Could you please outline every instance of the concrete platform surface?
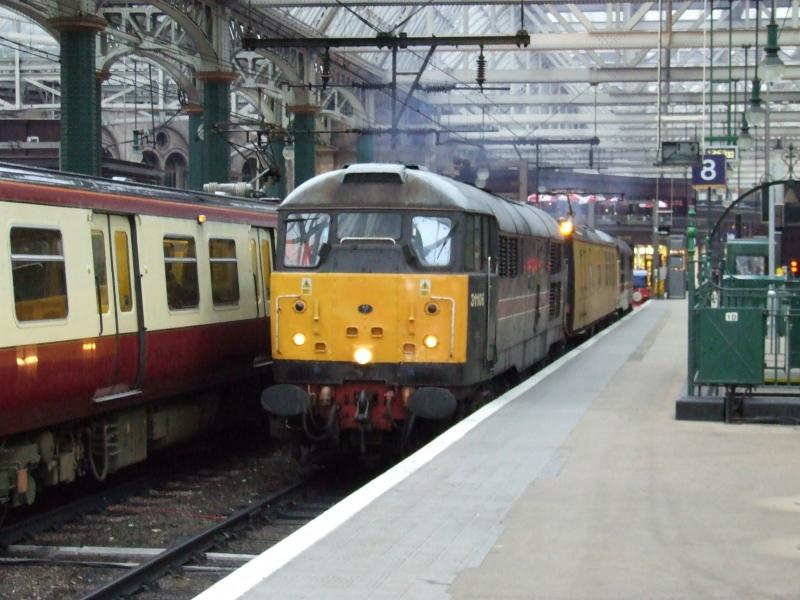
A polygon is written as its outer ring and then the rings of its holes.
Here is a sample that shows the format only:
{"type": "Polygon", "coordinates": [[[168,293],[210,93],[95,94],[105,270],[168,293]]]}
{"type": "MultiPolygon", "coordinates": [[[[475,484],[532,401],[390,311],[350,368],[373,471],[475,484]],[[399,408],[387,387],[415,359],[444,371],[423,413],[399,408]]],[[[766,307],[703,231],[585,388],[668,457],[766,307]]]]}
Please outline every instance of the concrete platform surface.
{"type": "Polygon", "coordinates": [[[674,420],[675,399],[684,391],[686,366],[686,302],[675,300],[650,303],[558,364],[489,405],[415,455],[207,591],[199,598],[296,599],[493,599],[800,598],[800,438],[795,427],[686,422],[674,420]]]}

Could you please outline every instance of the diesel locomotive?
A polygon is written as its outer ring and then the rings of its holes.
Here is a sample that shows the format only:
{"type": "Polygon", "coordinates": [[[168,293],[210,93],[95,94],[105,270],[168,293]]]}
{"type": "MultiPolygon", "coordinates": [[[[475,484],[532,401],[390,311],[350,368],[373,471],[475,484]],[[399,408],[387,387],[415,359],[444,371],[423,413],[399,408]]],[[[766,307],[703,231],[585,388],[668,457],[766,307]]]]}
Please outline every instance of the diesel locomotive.
{"type": "Polygon", "coordinates": [[[222,402],[237,403],[246,391],[256,400],[269,379],[268,303],[276,215],[274,203],[263,203],[0,164],[0,383],[0,517],[8,506],[33,503],[40,487],[71,481],[85,473],[101,479],[124,466],[144,460],[152,451],[182,441],[211,424],[222,402]]]}
{"type": "Polygon", "coordinates": [[[570,338],[590,332],[631,308],[631,249],[607,234],[560,222],[529,204],[510,201],[440,175],[409,166],[389,164],[357,164],[312,178],[296,189],[279,207],[279,238],[272,280],[271,324],[274,384],[264,391],[261,402],[271,417],[273,431],[299,432],[302,438],[330,446],[366,447],[385,443],[388,434],[405,432],[416,417],[443,419],[469,411],[489,396],[493,382],[519,374],[561,351],[570,338]]]}

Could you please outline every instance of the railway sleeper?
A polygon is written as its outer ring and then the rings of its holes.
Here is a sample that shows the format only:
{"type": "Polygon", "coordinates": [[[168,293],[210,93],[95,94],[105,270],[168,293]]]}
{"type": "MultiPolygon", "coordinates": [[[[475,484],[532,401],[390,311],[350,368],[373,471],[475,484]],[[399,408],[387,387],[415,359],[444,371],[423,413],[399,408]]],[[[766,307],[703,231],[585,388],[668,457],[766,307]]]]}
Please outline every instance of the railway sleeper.
{"type": "Polygon", "coordinates": [[[175,401],[148,407],[138,407],[91,419],[3,440],[0,444],[0,508],[7,506],[15,507],[34,504],[39,488],[72,482],[89,473],[98,481],[127,466],[146,460],[152,452],[184,442],[210,427],[218,410],[220,402],[219,396],[209,393],[198,399],[175,401]]]}

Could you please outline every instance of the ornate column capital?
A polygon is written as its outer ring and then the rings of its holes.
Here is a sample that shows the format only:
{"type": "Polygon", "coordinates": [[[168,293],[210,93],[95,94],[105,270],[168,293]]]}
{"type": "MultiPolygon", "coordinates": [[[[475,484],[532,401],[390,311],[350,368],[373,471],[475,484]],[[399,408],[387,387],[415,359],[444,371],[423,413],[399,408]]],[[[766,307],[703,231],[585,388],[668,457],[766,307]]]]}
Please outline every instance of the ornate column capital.
{"type": "Polygon", "coordinates": [[[93,15],[83,15],[81,16],[69,16],[55,17],[48,20],[48,25],[59,32],[63,31],[78,32],[99,32],[105,30],[109,23],[104,18],[93,15]]]}

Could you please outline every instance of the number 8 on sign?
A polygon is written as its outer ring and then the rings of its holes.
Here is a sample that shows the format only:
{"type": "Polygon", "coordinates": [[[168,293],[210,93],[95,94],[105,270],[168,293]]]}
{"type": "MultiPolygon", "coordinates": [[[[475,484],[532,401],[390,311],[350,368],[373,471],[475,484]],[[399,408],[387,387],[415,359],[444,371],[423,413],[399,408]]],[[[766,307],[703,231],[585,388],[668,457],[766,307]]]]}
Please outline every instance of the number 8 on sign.
{"type": "Polygon", "coordinates": [[[707,181],[714,181],[717,175],[716,166],[713,160],[709,159],[704,159],[702,165],[700,176],[702,180],[707,181]]]}
{"type": "Polygon", "coordinates": [[[721,155],[704,155],[701,164],[692,168],[692,186],[722,186],[726,184],[726,172],[725,157],[721,155]]]}

